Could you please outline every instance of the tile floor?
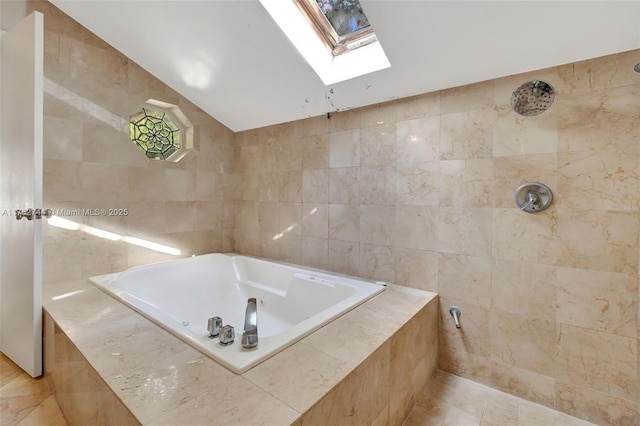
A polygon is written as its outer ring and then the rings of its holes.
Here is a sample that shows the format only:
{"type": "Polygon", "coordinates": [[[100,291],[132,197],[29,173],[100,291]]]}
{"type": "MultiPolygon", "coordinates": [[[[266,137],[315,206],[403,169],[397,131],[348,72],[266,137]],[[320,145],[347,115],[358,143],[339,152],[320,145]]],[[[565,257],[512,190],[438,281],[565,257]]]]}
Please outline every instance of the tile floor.
{"type": "MultiPolygon", "coordinates": [[[[433,426],[438,425],[469,426],[587,426],[592,424],[584,421],[471,381],[438,370],[434,376],[432,382],[425,390],[421,398],[404,423],[404,426],[433,426]]],[[[0,426],[66,426],[67,424],[45,380],[41,379],[33,379],[2,354],[0,352],[0,426]]]]}
{"type": "Polygon", "coordinates": [[[431,382],[404,423],[404,426],[433,426],[437,425],[466,426],[587,426],[593,424],[505,393],[463,378],[440,371],[436,371],[431,382]]]}
{"type": "Polygon", "coordinates": [[[66,426],[67,424],[45,379],[34,379],[25,373],[3,354],[0,353],[0,426],[66,426]]]}

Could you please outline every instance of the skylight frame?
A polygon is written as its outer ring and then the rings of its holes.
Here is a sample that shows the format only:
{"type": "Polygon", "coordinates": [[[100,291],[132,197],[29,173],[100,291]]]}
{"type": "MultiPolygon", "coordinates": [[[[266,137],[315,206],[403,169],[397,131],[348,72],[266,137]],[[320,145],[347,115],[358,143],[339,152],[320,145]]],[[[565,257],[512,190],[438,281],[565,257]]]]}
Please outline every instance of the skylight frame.
{"type": "Polygon", "coordinates": [[[367,27],[358,30],[340,37],[327,17],[320,8],[315,0],[293,0],[296,4],[311,23],[311,25],[318,34],[320,38],[329,48],[333,56],[337,56],[348,51],[376,42],[377,40],[375,33],[371,24],[367,27]]]}

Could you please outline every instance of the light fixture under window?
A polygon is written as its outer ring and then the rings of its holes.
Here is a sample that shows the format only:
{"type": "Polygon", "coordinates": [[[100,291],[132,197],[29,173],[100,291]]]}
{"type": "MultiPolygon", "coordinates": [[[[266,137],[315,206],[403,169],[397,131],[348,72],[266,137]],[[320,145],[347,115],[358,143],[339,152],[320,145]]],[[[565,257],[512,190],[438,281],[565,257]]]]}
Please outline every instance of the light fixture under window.
{"type": "Polygon", "coordinates": [[[258,0],[300,53],[318,75],[325,85],[329,85],[384,69],[391,66],[382,47],[358,1],[351,0],[258,0]],[[331,6],[331,11],[325,14],[322,7],[331,6]]]}

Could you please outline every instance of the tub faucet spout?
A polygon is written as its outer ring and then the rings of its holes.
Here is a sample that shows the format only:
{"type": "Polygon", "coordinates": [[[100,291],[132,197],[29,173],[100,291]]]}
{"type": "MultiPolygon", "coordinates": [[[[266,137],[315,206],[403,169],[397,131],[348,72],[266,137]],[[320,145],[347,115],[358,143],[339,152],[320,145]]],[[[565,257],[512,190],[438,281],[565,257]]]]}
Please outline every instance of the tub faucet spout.
{"type": "Polygon", "coordinates": [[[245,316],[244,330],[241,342],[243,347],[248,349],[257,347],[258,343],[257,314],[256,298],[249,298],[247,304],[245,316]]]}

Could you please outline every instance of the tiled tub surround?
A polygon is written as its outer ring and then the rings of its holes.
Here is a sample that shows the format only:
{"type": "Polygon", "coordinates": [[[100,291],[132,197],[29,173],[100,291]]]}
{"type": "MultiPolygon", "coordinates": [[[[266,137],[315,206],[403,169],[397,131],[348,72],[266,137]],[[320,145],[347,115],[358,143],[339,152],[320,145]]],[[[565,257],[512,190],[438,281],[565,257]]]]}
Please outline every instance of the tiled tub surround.
{"type": "Polygon", "coordinates": [[[268,358],[384,290],[384,285],[315,269],[234,254],[213,253],[132,268],[119,274],[111,274],[89,278],[90,282],[143,315],[203,353],[236,373],[243,373],[268,358]],[[249,298],[254,298],[257,314],[258,346],[249,350],[244,349],[242,344],[249,298]],[[223,324],[234,327],[237,345],[224,346],[219,344],[220,340],[209,338],[208,321],[213,315],[221,317],[223,324]]]}
{"type": "Polygon", "coordinates": [[[250,424],[279,425],[353,424],[398,425],[405,419],[422,393],[437,364],[437,297],[433,293],[392,285],[385,291],[242,375],[236,375],[85,281],[79,280],[45,286],[45,370],[62,411],[70,424],[193,424],[246,425],[250,424]]]}
{"type": "Polygon", "coordinates": [[[426,289],[440,295],[439,367],[443,369],[596,423],[636,425],[639,418],[638,278],[640,213],[640,75],[632,69],[640,60],[640,49],[605,57],[398,100],[368,107],[236,134],[236,167],[240,184],[235,220],[235,251],[426,289]],[[521,84],[536,77],[552,84],[558,92],[551,108],[537,117],[521,117],[510,108],[510,93],[521,84]],[[547,211],[531,215],[519,211],[512,200],[517,186],[528,181],[542,181],[554,191],[554,203],[547,211]],[[456,330],[447,309],[454,304],[462,309],[462,330],[456,330]],[[293,229],[278,239],[272,238],[293,225],[293,229]]]}

